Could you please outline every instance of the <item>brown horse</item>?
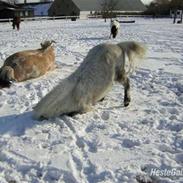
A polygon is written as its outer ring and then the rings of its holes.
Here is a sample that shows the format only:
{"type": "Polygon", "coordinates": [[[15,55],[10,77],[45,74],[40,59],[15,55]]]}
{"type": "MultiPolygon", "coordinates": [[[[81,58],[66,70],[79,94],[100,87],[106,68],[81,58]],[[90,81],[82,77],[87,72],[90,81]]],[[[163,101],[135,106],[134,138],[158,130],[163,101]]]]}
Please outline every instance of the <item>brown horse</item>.
{"type": "Polygon", "coordinates": [[[15,53],[7,58],[4,63],[4,64],[0,70],[0,87],[8,87],[10,86],[12,81],[16,81],[18,82],[27,80],[32,78],[36,78],[40,76],[45,74],[47,71],[52,70],[55,68],[55,52],[53,47],[52,44],[54,41],[46,41],[43,43],[41,43],[41,47],[40,49],[32,50],[28,50],[15,53]]]}
{"type": "Polygon", "coordinates": [[[21,20],[20,17],[16,16],[15,16],[12,21],[12,25],[14,30],[16,26],[17,30],[21,29],[20,28],[20,24],[21,20]]]}

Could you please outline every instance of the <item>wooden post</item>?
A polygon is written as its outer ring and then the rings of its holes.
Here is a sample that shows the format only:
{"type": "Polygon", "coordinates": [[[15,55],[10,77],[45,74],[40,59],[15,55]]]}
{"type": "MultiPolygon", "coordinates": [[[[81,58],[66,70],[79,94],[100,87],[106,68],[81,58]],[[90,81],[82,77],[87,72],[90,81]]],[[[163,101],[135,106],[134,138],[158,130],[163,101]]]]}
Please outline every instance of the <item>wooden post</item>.
{"type": "Polygon", "coordinates": [[[180,23],[182,23],[183,17],[183,10],[181,10],[181,11],[180,23]]]}
{"type": "Polygon", "coordinates": [[[177,11],[178,10],[174,10],[174,18],[173,23],[175,24],[176,23],[177,11]]]}

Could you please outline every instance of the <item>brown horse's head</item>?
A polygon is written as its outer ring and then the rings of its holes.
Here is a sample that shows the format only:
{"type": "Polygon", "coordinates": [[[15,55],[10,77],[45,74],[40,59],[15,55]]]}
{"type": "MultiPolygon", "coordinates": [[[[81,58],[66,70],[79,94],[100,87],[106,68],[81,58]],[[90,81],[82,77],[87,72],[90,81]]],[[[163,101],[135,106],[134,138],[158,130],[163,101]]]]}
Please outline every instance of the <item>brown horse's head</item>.
{"type": "Polygon", "coordinates": [[[8,89],[11,85],[13,80],[14,81],[15,80],[14,75],[14,70],[9,66],[2,66],[4,67],[0,68],[0,88],[3,88],[8,87],[8,89]]]}

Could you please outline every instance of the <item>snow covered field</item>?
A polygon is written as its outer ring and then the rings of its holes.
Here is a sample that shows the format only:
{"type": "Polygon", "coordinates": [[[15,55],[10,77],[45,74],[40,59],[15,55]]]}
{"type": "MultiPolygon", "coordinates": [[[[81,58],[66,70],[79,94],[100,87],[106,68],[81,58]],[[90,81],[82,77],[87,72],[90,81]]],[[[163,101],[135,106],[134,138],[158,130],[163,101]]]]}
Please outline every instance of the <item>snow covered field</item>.
{"type": "Polygon", "coordinates": [[[101,20],[79,20],[75,22],[63,20],[52,21],[22,22],[20,32],[14,31],[9,23],[0,24],[0,67],[6,57],[15,52],[20,50],[38,48],[41,41],[51,39],[57,41],[56,48],[56,60],[58,68],[44,76],[33,80],[13,84],[11,88],[0,90],[0,183],[116,183],[159,183],[183,183],[183,176],[174,176],[166,177],[150,175],[152,168],[164,169],[183,168],[183,43],[183,25],[173,25],[171,19],[136,19],[136,24],[121,24],[121,31],[116,40],[109,40],[109,22],[105,23],[101,20]],[[92,112],[72,117],[64,116],[59,118],[40,121],[32,120],[32,107],[56,85],[62,79],[67,76],[75,70],[92,47],[103,42],[116,42],[133,40],[145,43],[148,47],[147,57],[131,77],[131,91],[132,101],[129,107],[123,108],[123,87],[118,84],[114,85],[113,89],[103,101],[97,104],[92,112]]]}

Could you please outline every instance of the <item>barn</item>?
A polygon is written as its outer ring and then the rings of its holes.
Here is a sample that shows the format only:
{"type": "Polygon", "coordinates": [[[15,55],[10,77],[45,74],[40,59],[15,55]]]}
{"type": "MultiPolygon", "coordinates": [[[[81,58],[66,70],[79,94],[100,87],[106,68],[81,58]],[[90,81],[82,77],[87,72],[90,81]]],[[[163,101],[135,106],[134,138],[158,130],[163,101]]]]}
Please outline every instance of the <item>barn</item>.
{"type": "Polygon", "coordinates": [[[10,18],[14,16],[16,8],[18,8],[14,5],[12,5],[3,1],[0,1],[0,19],[10,18]]]}
{"type": "Polygon", "coordinates": [[[10,4],[6,2],[0,0],[0,19],[6,19],[13,18],[15,16],[25,17],[28,16],[33,16],[33,14],[32,9],[20,8],[19,6],[12,4],[10,4]]]}
{"type": "Polygon", "coordinates": [[[44,2],[27,2],[26,4],[24,3],[19,3],[18,5],[23,8],[29,9],[33,9],[34,15],[35,16],[48,16],[48,10],[51,6],[52,2],[48,1],[48,2],[46,1],[42,1],[44,2]]]}
{"type": "MultiPolygon", "coordinates": [[[[102,11],[103,8],[102,5],[104,1],[105,0],[54,0],[54,1],[48,11],[49,16],[70,16],[74,15],[79,16],[82,14],[89,14],[92,12],[98,12],[102,11]]],[[[143,12],[146,8],[144,4],[139,0],[118,0],[114,9],[114,11],[139,12],[143,12]]]]}

